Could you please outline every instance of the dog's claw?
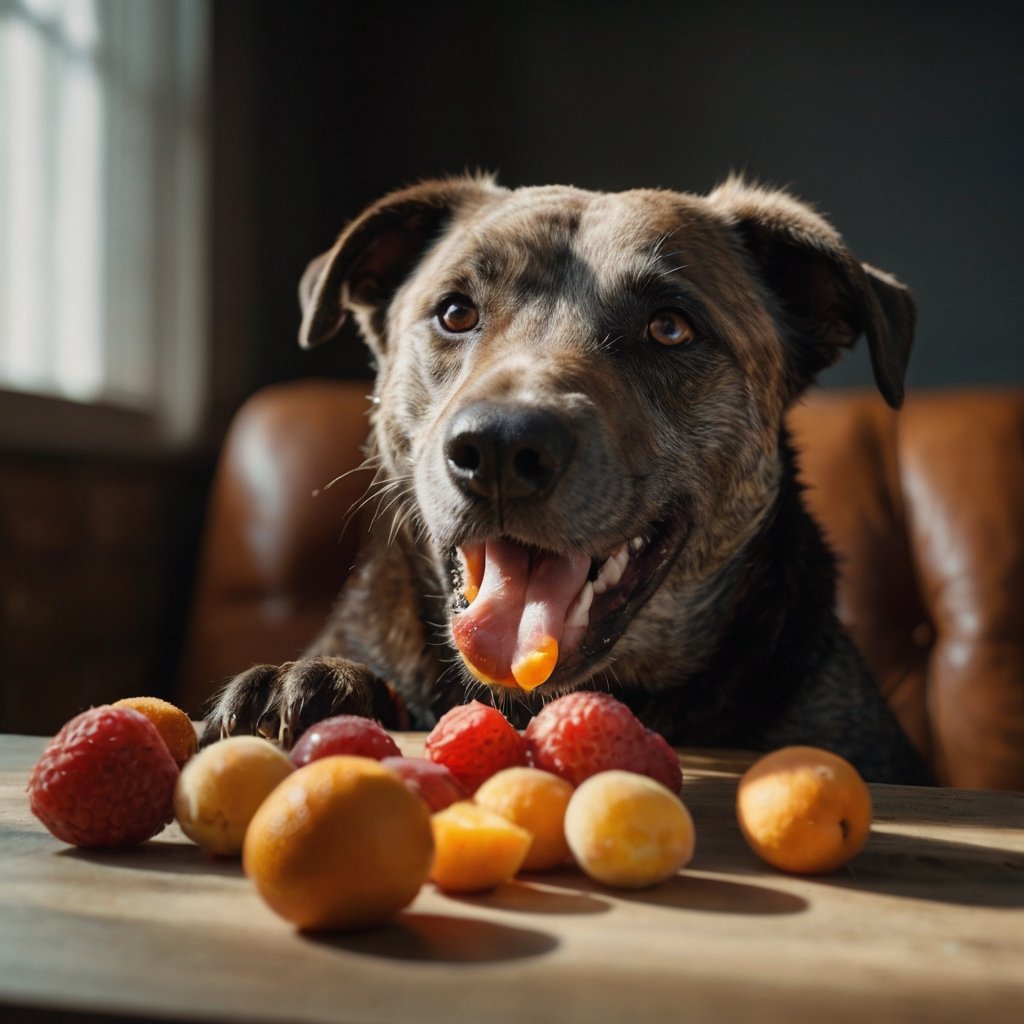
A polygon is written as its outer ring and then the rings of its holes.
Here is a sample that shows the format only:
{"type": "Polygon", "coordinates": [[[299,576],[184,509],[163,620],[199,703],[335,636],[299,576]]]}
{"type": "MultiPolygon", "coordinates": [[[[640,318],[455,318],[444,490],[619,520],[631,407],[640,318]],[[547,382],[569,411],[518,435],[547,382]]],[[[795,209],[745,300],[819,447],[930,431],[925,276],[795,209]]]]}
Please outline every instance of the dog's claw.
{"type": "Polygon", "coordinates": [[[276,739],[279,729],[279,721],[276,715],[270,714],[264,714],[257,725],[256,733],[263,738],[270,740],[276,739]]]}
{"type": "Polygon", "coordinates": [[[349,713],[368,716],[372,714],[374,678],[367,668],[345,659],[324,657],[285,663],[279,666],[258,665],[235,677],[218,696],[208,717],[202,741],[203,745],[241,733],[259,735],[288,749],[307,727],[334,714],[349,713]]]}

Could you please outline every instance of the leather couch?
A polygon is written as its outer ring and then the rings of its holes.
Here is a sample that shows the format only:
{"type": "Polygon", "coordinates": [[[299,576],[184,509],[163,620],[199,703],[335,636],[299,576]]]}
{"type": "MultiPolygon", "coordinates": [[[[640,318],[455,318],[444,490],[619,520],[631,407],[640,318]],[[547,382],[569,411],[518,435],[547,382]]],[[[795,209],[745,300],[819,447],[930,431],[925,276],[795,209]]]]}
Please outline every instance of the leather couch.
{"type": "MultiPolygon", "coordinates": [[[[898,416],[870,392],[814,392],[790,416],[811,509],[823,525],[840,563],[839,613],[866,657],[897,715],[944,785],[1024,789],[1024,389],[980,389],[912,393],[898,416]]],[[[319,630],[355,557],[356,528],[344,529],[349,508],[362,496],[373,474],[358,468],[366,429],[369,383],[310,380],[270,387],[254,395],[238,413],[225,443],[212,491],[179,700],[194,715],[224,679],[255,662],[293,659],[319,630]]]]}

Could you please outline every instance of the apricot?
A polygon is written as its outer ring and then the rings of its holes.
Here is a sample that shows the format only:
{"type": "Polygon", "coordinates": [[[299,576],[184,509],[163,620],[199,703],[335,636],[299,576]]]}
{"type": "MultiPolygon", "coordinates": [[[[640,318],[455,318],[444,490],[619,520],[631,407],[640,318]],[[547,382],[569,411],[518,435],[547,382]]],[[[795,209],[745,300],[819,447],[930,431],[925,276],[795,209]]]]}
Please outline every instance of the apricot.
{"type": "Polygon", "coordinates": [[[770,865],[787,872],[801,874],[828,873],[845,864],[863,848],[869,836],[872,817],[872,800],[867,786],[851,763],[831,752],[811,746],[789,746],[763,756],[744,773],[738,785],[735,809],[740,828],[751,849],[770,865]]]}
{"type": "Polygon", "coordinates": [[[546,871],[571,860],[571,854],[565,838],[564,821],[566,809],[573,792],[573,785],[552,773],[531,767],[511,767],[498,772],[480,786],[474,797],[475,802],[496,812],[529,832],[533,838],[521,869],[528,871],[546,871]]]}
{"type": "Polygon", "coordinates": [[[127,707],[138,711],[150,720],[157,730],[179,768],[197,751],[197,736],[194,725],[187,714],[175,705],[161,698],[141,696],[124,698],[114,702],[114,707],[127,707]]]}
{"type": "Polygon", "coordinates": [[[598,773],[583,781],[571,796],[565,815],[565,833],[570,850],[582,870],[597,881],[614,887],[641,888],[656,885],[673,876],[691,860],[695,845],[695,832],[691,816],[679,798],[665,786],[647,776],[616,769],[598,773]]]}
{"type": "Polygon", "coordinates": [[[264,799],[295,768],[288,755],[268,740],[253,736],[234,736],[215,742],[198,753],[182,768],[174,791],[174,814],[183,832],[206,851],[218,856],[237,856],[241,851],[246,830],[252,817],[264,799]]]}
{"type": "Polygon", "coordinates": [[[352,755],[333,755],[315,760],[293,772],[272,791],[254,815],[244,841],[242,867],[267,905],[284,919],[304,930],[365,928],[385,922],[413,901],[428,875],[434,852],[429,808],[396,774],[374,759],[352,755]]]}
{"type": "Polygon", "coordinates": [[[443,892],[462,893],[486,891],[512,879],[522,867],[532,840],[530,833],[487,807],[466,800],[457,802],[431,816],[435,850],[434,862],[429,877],[443,892]]]}

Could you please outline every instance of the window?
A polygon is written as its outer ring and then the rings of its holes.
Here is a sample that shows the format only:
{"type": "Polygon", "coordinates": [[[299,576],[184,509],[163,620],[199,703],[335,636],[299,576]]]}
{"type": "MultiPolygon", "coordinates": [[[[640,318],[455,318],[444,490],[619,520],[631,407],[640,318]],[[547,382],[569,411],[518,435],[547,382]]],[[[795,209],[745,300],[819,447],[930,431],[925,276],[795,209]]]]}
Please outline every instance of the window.
{"type": "Polygon", "coordinates": [[[156,438],[174,443],[194,436],[204,411],[207,258],[205,97],[207,28],[205,0],[0,0],[0,386],[13,401],[15,392],[54,396],[73,402],[129,411],[145,418],[156,438]]]}

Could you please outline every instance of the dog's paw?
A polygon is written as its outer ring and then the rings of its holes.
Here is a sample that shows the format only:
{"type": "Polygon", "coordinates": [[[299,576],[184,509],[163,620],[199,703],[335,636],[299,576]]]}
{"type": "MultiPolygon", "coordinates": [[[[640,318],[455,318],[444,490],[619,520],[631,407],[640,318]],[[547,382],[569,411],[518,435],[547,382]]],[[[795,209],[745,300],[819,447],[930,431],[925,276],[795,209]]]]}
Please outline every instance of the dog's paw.
{"type": "Polygon", "coordinates": [[[374,694],[377,680],[365,666],[343,658],[317,657],[276,665],[257,665],[235,677],[217,696],[208,714],[200,744],[205,745],[231,735],[254,734],[276,740],[287,749],[311,725],[333,715],[350,714],[372,717],[374,713],[374,694]]]}

